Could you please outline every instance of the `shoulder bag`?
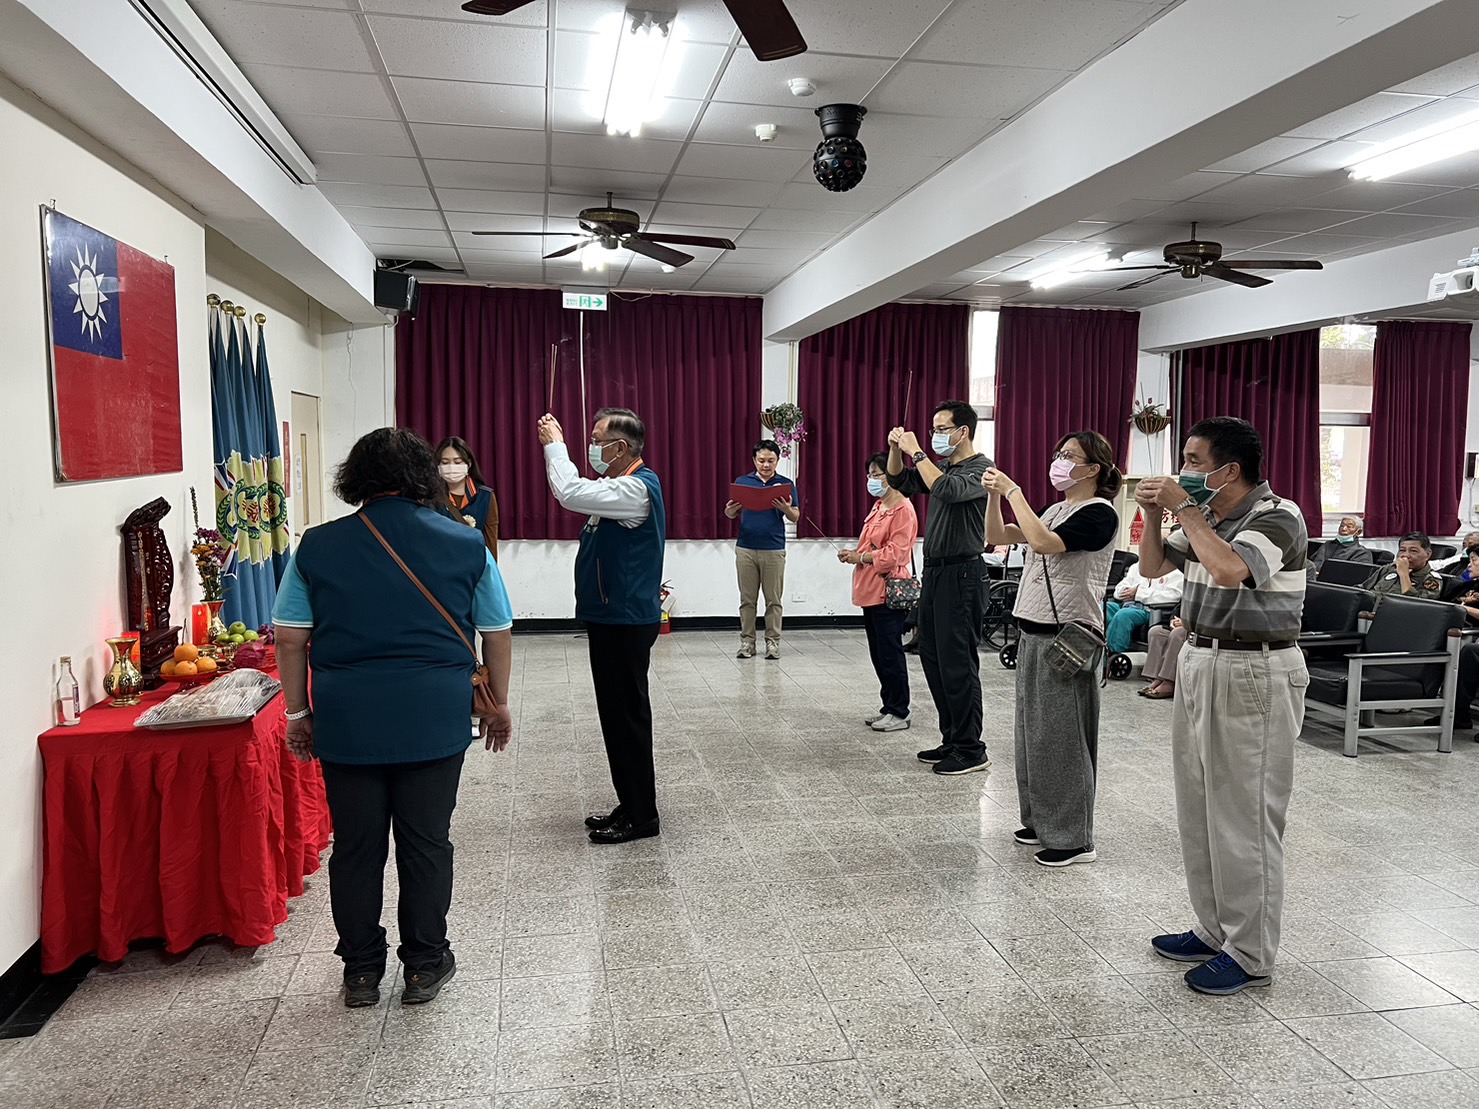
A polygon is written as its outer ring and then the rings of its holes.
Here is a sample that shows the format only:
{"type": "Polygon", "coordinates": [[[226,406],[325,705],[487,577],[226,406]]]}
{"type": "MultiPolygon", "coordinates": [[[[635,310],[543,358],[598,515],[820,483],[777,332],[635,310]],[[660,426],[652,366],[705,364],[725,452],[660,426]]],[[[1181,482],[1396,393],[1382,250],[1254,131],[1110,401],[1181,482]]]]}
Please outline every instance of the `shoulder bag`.
{"type": "Polygon", "coordinates": [[[1059,630],[1049,648],[1047,659],[1049,667],[1068,677],[1093,670],[1097,659],[1103,659],[1107,680],[1107,655],[1105,635],[1090,625],[1078,621],[1063,623],[1056,607],[1046,555],[1041,555],[1044,578],[1055,623],[1059,625],[1059,630]]]}
{"type": "Polygon", "coordinates": [[[900,611],[911,611],[918,606],[921,595],[921,584],[916,574],[913,550],[911,546],[911,575],[907,578],[884,578],[885,602],[888,609],[900,611]]]}
{"type": "Polygon", "coordinates": [[[362,511],[358,516],[400,568],[453,629],[472,655],[475,667],[471,678],[472,690],[472,714],[481,717],[493,716],[501,707],[493,694],[490,673],[473,646],[457,623],[405,563],[366,515],[362,511]]]}

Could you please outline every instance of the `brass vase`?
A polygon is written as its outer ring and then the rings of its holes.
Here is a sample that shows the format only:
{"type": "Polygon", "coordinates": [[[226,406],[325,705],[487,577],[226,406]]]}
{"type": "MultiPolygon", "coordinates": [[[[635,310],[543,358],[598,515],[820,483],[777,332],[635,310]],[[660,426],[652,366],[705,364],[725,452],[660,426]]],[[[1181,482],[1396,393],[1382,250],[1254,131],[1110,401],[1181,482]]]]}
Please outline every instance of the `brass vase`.
{"type": "Polygon", "coordinates": [[[111,707],[131,707],[139,704],[144,684],[144,677],[131,658],[136,641],[132,638],[116,637],[106,641],[114,653],[114,661],[103,682],[105,692],[111,699],[111,707]]]}
{"type": "Polygon", "coordinates": [[[206,634],[206,644],[214,645],[218,638],[228,634],[228,630],[220,615],[224,600],[204,601],[209,611],[209,619],[206,634]]]}

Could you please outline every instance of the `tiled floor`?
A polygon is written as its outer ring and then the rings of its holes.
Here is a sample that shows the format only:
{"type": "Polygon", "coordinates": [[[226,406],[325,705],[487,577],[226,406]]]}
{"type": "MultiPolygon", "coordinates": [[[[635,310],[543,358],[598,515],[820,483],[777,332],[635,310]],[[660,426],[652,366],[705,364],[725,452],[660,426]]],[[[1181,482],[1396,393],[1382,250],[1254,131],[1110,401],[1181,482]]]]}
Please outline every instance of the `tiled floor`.
{"type": "Polygon", "coordinates": [[[566,635],[516,640],[517,741],[505,757],[470,752],[456,820],[457,890],[452,922],[461,971],[433,1006],[348,1012],[341,1005],[324,876],[316,877],[271,948],[238,952],[207,944],[178,961],[138,952],[123,968],[96,972],[37,1038],[0,1043],[0,1103],[7,1107],[300,1109],[441,1104],[458,1109],[671,1109],[1120,1105],[1308,1109],[1336,1106],[1479,1107],[1479,746],[1462,736],[1453,754],[1366,752],[1347,761],[1332,731],[1312,725],[1298,751],[1297,792],[1291,814],[1284,961],[1273,987],[1219,1000],[1192,994],[1146,944],[1153,932],[1187,927],[1168,755],[1169,705],[1135,698],[1136,682],[1112,683],[1103,697],[1097,864],[1047,872],[1010,840],[1017,808],[1011,756],[1012,675],[983,655],[992,774],[941,780],[912,757],[936,734],[917,661],[915,729],[883,736],[861,726],[875,690],[861,631],[791,633],[781,662],[734,660],[732,636],[693,632],[659,640],[654,681],[664,833],[661,839],[598,849],[587,843],[579,818],[612,802],[582,640],[566,635]]]}

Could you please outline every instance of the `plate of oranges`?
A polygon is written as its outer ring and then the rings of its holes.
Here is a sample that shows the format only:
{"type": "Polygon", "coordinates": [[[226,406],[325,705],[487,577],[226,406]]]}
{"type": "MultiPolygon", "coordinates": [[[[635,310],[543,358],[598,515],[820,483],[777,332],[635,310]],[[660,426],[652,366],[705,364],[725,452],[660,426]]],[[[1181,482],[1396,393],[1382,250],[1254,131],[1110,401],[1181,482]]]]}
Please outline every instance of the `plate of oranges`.
{"type": "Polygon", "coordinates": [[[219,669],[216,659],[201,653],[198,647],[189,643],[176,646],[172,660],[166,662],[161,666],[160,675],[163,680],[177,682],[181,684],[196,684],[209,681],[217,676],[219,669]]]}

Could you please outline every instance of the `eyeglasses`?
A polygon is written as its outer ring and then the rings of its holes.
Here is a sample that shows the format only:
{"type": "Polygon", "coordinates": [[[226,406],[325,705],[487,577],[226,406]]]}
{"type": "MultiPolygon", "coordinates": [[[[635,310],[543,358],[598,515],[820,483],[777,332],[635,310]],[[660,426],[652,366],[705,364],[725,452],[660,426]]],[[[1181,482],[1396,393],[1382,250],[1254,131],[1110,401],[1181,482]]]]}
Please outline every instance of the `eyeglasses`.
{"type": "Polygon", "coordinates": [[[1052,453],[1049,460],[1054,461],[1066,460],[1077,464],[1086,464],[1086,459],[1082,457],[1076,456],[1064,450],[1060,450],[1052,453]]]}
{"type": "Polygon", "coordinates": [[[949,434],[959,429],[958,426],[942,427],[936,426],[932,426],[932,432],[935,434],[949,434]]]}

